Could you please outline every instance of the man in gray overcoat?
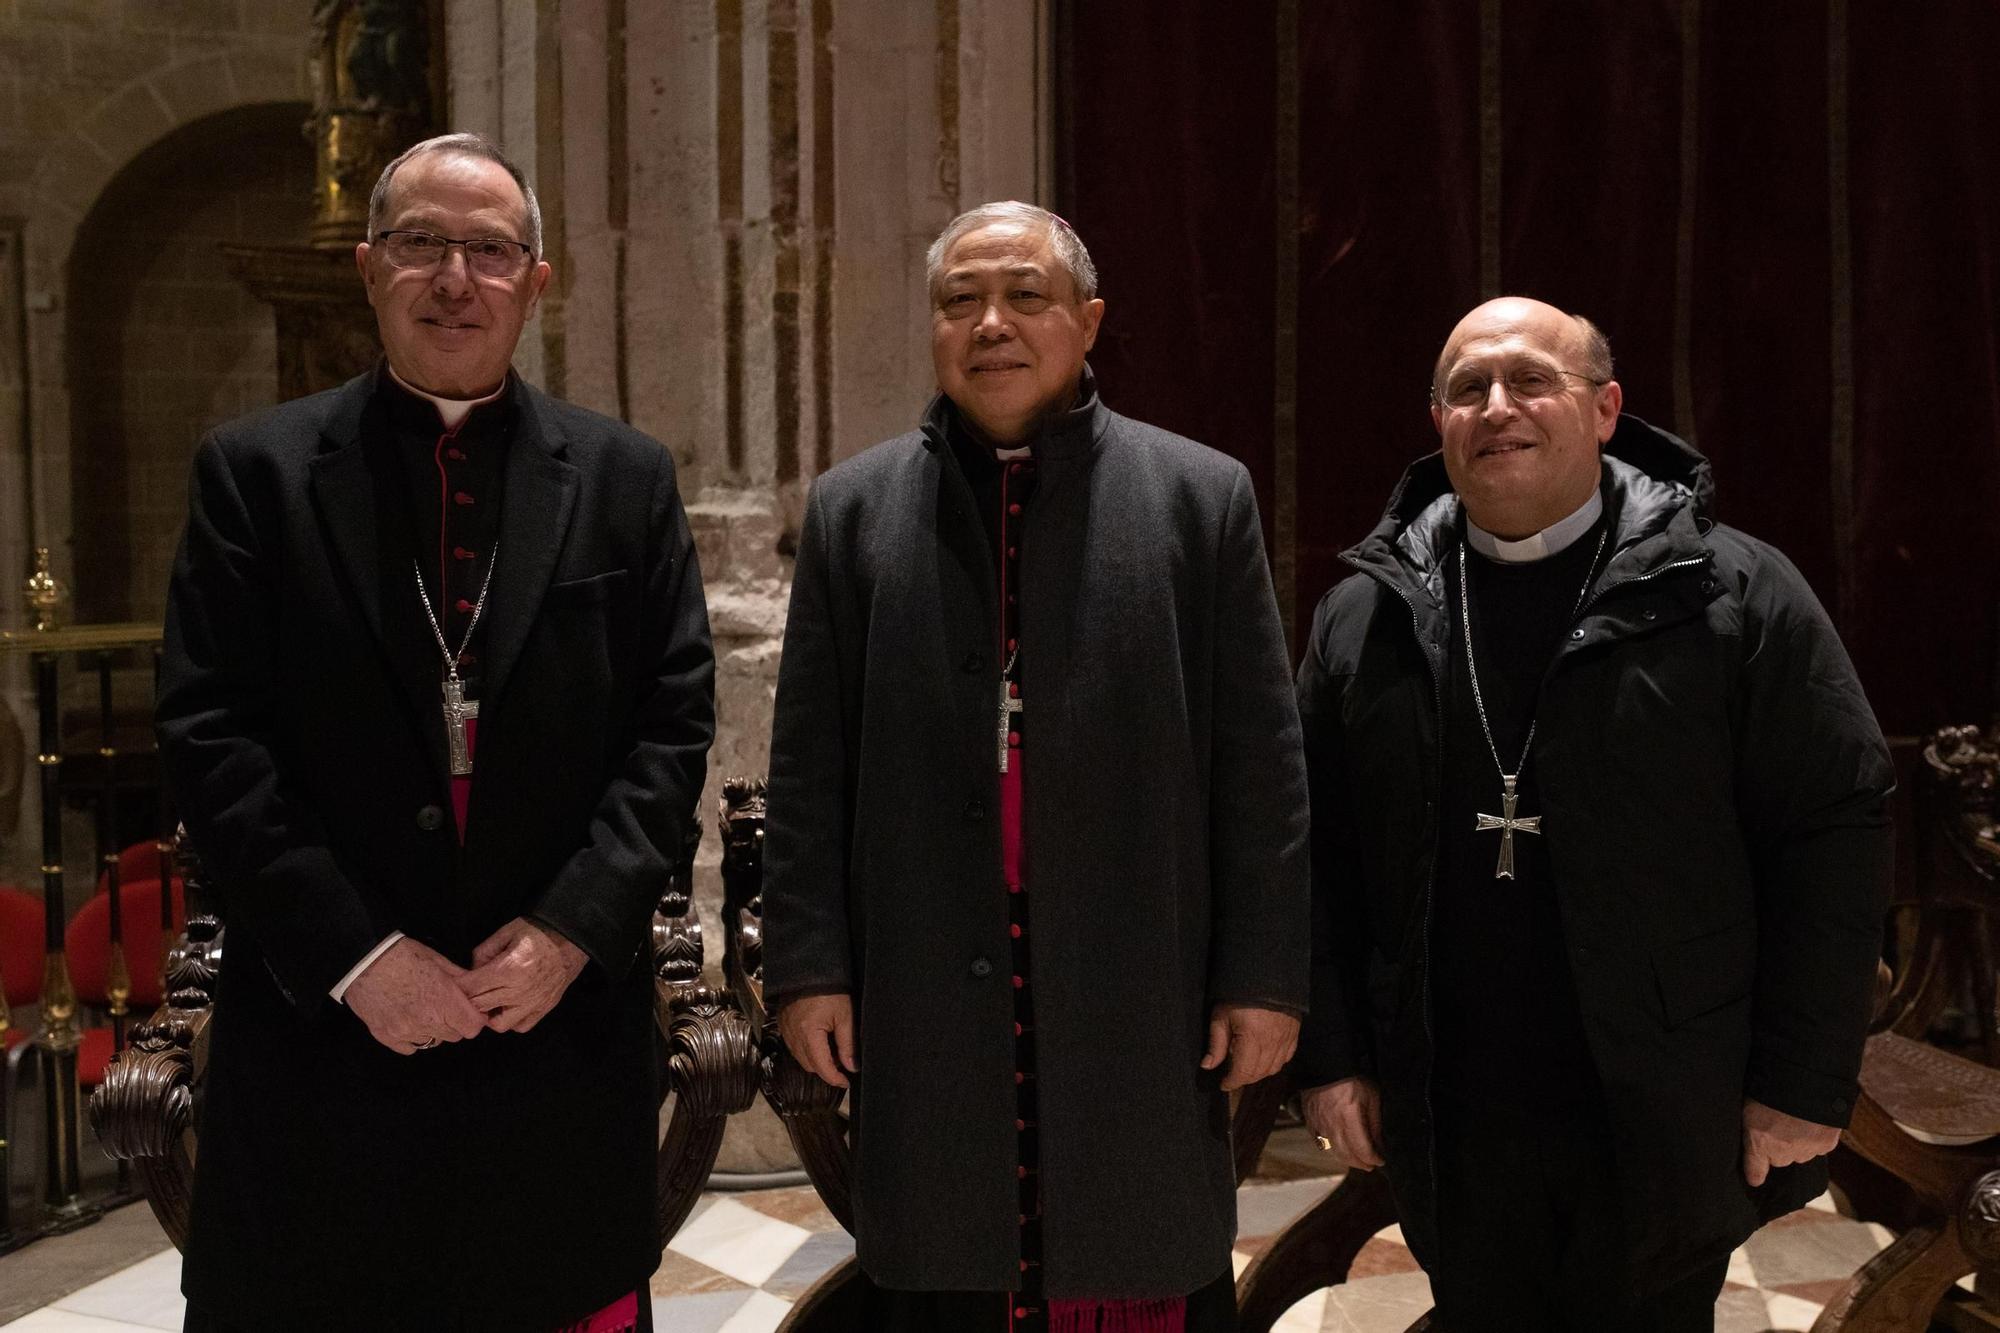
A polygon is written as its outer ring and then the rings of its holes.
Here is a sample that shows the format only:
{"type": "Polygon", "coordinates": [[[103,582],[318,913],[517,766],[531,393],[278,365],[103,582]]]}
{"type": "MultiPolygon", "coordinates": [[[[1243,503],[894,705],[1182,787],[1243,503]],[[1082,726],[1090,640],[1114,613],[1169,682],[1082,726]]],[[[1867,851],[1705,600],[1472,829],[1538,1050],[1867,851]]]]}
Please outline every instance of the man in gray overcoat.
{"type": "Polygon", "coordinates": [[[1104,311],[1087,251],[1070,226],[1041,208],[1006,202],[973,209],[948,225],[927,256],[938,393],[915,431],[870,449],[819,477],[807,501],[776,703],[766,858],[766,983],[790,1051],[824,1080],[853,1090],[858,1259],[875,1287],[870,1328],[1204,1330],[1234,1327],[1230,1251],[1235,1222],[1226,1092],[1275,1073],[1292,1054],[1308,985],[1307,803],[1299,726],[1251,482],[1241,463],[1106,408],[1084,363],[1104,311]]]}

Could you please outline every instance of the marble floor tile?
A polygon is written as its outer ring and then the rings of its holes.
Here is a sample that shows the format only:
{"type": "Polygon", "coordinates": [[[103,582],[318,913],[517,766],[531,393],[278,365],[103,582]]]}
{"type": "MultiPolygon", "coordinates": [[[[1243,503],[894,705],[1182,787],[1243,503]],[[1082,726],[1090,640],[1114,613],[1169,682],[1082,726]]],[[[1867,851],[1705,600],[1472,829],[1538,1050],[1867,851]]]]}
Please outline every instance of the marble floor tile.
{"type": "Polygon", "coordinates": [[[686,1296],[662,1297],[656,1294],[652,1302],[655,1326],[661,1333],[717,1333],[734,1314],[745,1305],[753,1293],[747,1288],[726,1292],[711,1292],[686,1296]]]}
{"type": "Polygon", "coordinates": [[[1388,1241],[1379,1236],[1365,1243],[1350,1266],[1349,1281],[1356,1281],[1372,1277],[1402,1274],[1419,1271],[1419,1266],[1414,1256],[1405,1245],[1388,1241]]]}
{"type": "Polygon", "coordinates": [[[1716,1333],[1769,1333],[1771,1328],[1769,1311],[1764,1293],[1745,1288],[1725,1289],[1717,1303],[1714,1327],[1716,1333]]]}
{"type": "Polygon", "coordinates": [[[186,1305],[180,1291],[181,1257],[178,1251],[170,1249],[68,1295],[55,1303],[56,1309],[177,1332],[184,1324],[186,1305]]]}
{"type": "Polygon", "coordinates": [[[729,1198],[719,1198],[682,1228],[669,1244],[670,1249],[753,1287],[759,1286],[785,1264],[811,1234],[799,1226],[768,1217],[729,1198]]]}
{"type": "Polygon", "coordinates": [[[762,1289],[775,1295],[794,1300],[805,1292],[829,1270],[855,1253],[854,1239],[844,1231],[837,1229],[815,1233],[799,1246],[781,1268],[762,1284],[762,1289]]]}
{"type": "Polygon", "coordinates": [[[1328,1290],[1322,1327],[1326,1333],[1402,1333],[1421,1315],[1431,1308],[1432,1298],[1428,1279],[1420,1272],[1369,1279],[1328,1290]]]}
{"type": "Polygon", "coordinates": [[[669,1248],[663,1253],[661,1265],[651,1277],[649,1285],[654,1297],[701,1294],[707,1292],[748,1290],[751,1286],[669,1248]]]}
{"type": "Polygon", "coordinates": [[[1280,1184],[1248,1184],[1238,1191],[1238,1230],[1240,1236],[1257,1237],[1273,1235],[1295,1218],[1325,1197],[1338,1181],[1326,1178],[1309,1178],[1280,1184]]]}
{"type": "Polygon", "coordinates": [[[1782,1293],[1767,1293],[1768,1328],[1776,1333],[1807,1333],[1821,1312],[1822,1305],[1782,1293]]]}
{"type": "Polygon", "coordinates": [[[757,1291],[721,1326],[716,1333],[772,1333],[790,1310],[791,1302],[780,1299],[765,1291],[757,1291]]]}
{"type": "Polygon", "coordinates": [[[50,1307],[46,1307],[0,1327],[0,1333],[156,1333],[149,1326],[107,1319],[50,1307]]]}
{"type": "Polygon", "coordinates": [[[1328,1297],[1327,1291],[1323,1290],[1312,1294],[1289,1309],[1274,1323],[1271,1333],[1320,1333],[1323,1328],[1328,1297]]]}
{"type": "Polygon", "coordinates": [[[1751,1237],[1738,1253],[1746,1253],[1757,1285],[1766,1288],[1847,1276],[1879,1251],[1882,1245],[1865,1224],[1827,1214],[1819,1224],[1766,1229],[1751,1237]]]}
{"type": "Polygon", "coordinates": [[[813,1232],[839,1230],[839,1224],[826,1208],[815,1190],[808,1186],[788,1189],[749,1191],[731,1196],[745,1206],[771,1217],[797,1225],[813,1232]]]}

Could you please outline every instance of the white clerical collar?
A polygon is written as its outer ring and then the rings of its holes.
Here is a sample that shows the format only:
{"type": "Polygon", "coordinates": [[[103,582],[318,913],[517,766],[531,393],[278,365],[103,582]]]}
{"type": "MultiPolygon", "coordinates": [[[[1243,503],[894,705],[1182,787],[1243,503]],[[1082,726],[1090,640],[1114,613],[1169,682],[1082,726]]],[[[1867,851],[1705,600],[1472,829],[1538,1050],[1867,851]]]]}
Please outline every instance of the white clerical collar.
{"type": "Polygon", "coordinates": [[[1469,544],[1484,557],[1503,563],[1526,563],[1538,561],[1559,553],[1583,536],[1595,525],[1603,510],[1601,492],[1593,489],[1587,501],[1570,515],[1537,533],[1518,541],[1503,540],[1466,519],[1466,534],[1469,544]]]}
{"type": "Polygon", "coordinates": [[[506,391],[506,379],[491,394],[475,399],[456,399],[442,397],[416,387],[405,380],[386,363],[388,372],[397,384],[410,393],[433,403],[447,431],[457,428],[476,406],[496,400],[506,391]]]}

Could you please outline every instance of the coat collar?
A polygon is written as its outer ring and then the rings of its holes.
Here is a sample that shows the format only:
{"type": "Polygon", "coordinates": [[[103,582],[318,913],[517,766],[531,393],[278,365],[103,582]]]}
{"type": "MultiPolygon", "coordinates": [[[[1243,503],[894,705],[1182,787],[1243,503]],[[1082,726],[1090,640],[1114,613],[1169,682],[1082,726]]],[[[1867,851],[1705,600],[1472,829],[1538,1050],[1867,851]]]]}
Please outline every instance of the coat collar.
{"type": "MultiPolygon", "coordinates": [[[[1712,528],[1713,470],[1707,460],[1683,440],[1634,416],[1622,413],[1613,435],[1603,448],[1602,493],[1611,528],[1611,556],[1596,584],[1599,589],[1645,576],[1669,565],[1710,554],[1702,538],[1712,528]]],[[[1444,561],[1459,540],[1462,507],[1446,476],[1441,451],[1413,462],[1392,493],[1382,520],[1365,539],[1341,554],[1344,561],[1407,595],[1420,591],[1433,598],[1441,595],[1444,561]]]]}
{"type": "MultiPolygon", "coordinates": [[[[331,543],[344,569],[365,626],[383,645],[418,706],[417,715],[439,743],[425,747],[442,767],[442,725],[430,725],[437,716],[438,660],[434,645],[401,632],[410,620],[403,599],[415,600],[414,574],[404,567],[415,546],[400,467],[382,393],[383,368],[379,366],[338,389],[321,431],[320,452],[310,465],[311,485],[331,543]]],[[[552,577],[570,525],[578,487],[577,469],[566,460],[567,443],[541,394],[511,374],[507,393],[516,424],[506,463],[497,561],[483,632],[482,707],[500,699],[552,577]]]]}
{"type": "MultiPolygon", "coordinates": [[[[1086,364],[1081,375],[1076,405],[1047,419],[1030,443],[1035,457],[1046,462],[1083,456],[1096,446],[1108,425],[1109,411],[1102,404],[1092,369],[1086,364]]],[[[919,426],[926,447],[933,452],[948,455],[952,432],[966,430],[957,405],[940,392],[930,401],[919,426]]]]}

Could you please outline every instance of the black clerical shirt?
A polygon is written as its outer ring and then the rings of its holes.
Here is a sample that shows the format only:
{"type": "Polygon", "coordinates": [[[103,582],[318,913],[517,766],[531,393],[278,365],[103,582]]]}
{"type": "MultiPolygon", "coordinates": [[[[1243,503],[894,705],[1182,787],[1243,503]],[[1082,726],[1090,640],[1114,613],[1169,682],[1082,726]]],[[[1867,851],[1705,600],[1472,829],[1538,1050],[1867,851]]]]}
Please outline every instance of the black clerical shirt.
{"type": "MultiPolygon", "coordinates": [[[[390,421],[406,476],[410,523],[415,539],[414,555],[445,640],[455,651],[464,640],[498,541],[505,460],[514,425],[514,410],[509,392],[473,408],[456,428],[445,428],[434,403],[403,388],[384,370],[380,392],[388,399],[390,421]]],[[[468,699],[478,699],[479,652],[485,617],[458,664],[468,699]]],[[[417,597],[414,572],[409,581],[411,600],[417,597]]],[[[442,681],[444,660],[441,652],[436,656],[442,681]]],[[[432,634],[426,620],[423,634],[432,634]]]]}
{"type": "MultiPolygon", "coordinates": [[[[1434,1086],[1439,1099],[1469,1108],[1532,1113],[1590,1105],[1597,1098],[1597,1081],[1567,960],[1562,923],[1545,837],[1518,832],[1513,836],[1515,879],[1495,878],[1502,834],[1475,830],[1479,814],[1502,815],[1502,780],[1476,708],[1459,616],[1459,559],[1448,561],[1447,590],[1453,630],[1444,691],[1442,826],[1432,925],[1432,989],[1437,1047],[1434,1086]]],[[[1502,564],[1462,546],[1469,569],[1473,646],[1494,745],[1510,773],[1519,764],[1543,678],[1574,622],[1573,612],[1608,516],[1561,552],[1530,564],[1502,564]]],[[[1520,775],[1518,817],[1542,813],[1535,760],[1531,755],[1520,775]]]]}

